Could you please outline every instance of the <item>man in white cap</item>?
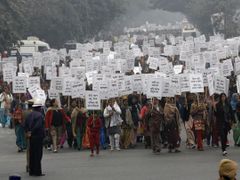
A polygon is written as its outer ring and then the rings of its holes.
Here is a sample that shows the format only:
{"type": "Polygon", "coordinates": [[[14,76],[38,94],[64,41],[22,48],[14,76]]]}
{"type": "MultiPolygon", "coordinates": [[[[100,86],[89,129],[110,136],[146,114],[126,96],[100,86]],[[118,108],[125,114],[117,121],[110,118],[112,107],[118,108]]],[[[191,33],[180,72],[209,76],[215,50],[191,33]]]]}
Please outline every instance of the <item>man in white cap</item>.
{"type": "Polygon", "coordinates": [[[35,99],[34,102],[33,107],[32,105],[33,111],[26,117],[25,126],[25,131],[27,134],[28,139],[29,137],[29,175],[32,176],[44,176],[44,174],[42,174],[41,163],[43,152],[43,147],[44,131],[44,118],[41,112],[41,108],[43,105],[41,101],[42,100],[35,99]]]}

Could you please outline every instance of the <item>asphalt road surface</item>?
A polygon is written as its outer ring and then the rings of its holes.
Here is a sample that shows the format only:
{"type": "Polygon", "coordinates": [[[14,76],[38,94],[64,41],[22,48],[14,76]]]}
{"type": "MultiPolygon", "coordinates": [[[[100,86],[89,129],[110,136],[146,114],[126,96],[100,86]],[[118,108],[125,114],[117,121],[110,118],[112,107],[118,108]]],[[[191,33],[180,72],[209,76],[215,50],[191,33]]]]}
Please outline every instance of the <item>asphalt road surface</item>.
{"type": "MultiPolygon", "coordinates": [[[[222,159],[221,150],[216,148],[205,147],[205,151],[199,152],[196,150],[188,150],[183,144],[181,148],[182,152],[177,154],[169,154],[165,148],[160,155],[153,155],[151,150],[145,150],[142,145],[138,145],[138,148],[129,150],[123,150],[119,152],[110,152],[107,150],[102,150],[98,157],[91,158],[89,150],[82,151],[80,152],[69,149],[67,146],[58,153],[54,154],[46,150],[45,149],[42,164],[43,173],[47,176],[37,178],[29,177],[27,173],[25,173],[26,157],[25,153],[17,153],[17,149],[15,143],[15,136],[14,131],[7,128],[4,129],[0,128],[0,180],[7,180],[10,174],[20,174],[23,180],[33,180],[37,179],[50,180],[127,180],[214,180],[218,179],[218,162],[222,159]]],[[[232,145],[228,150],[229,153],[228,158],[235,160],[240,164],[240,148],[235,147],[232,145]]],[[[233,135],[229,135],[230,138],[233,135]]]]}

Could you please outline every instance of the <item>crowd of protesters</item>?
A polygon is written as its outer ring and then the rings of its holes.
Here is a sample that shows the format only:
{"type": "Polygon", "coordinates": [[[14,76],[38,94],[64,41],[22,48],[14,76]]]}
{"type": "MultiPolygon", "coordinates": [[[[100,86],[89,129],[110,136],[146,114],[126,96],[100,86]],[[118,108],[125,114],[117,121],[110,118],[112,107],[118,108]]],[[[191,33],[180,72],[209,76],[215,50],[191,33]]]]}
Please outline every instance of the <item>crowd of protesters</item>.
{"type": "MultiPolygon", "coordinates": [[[[208,97],[203,94],[194,94],[188,93],[183,96],[177,96],[174,98],[163,98],[160,100],[156,98],[149,99],[144,95],[133,93],[131,95],[107,100],[103,102],[103,107],[102,111],[88,111],[84,106],[84,102],[72,99],[69,107],[67,100],[63,98],[61,103],[57,99],[47,100],[45,107],[41,107],[41,112],[44,117],[45,131],[45,146],[55,153],[66,144],[71,148],[79,150],[91,148],[92,152],[95,146],[98,154],[100,147],[105,150],[109,146],[111,151],[116,150],[132,148],[136,148],[139,142],[144,143],[146,149],[151,147],[154,153],[159,153],[162,148],[168,148],[169,152],[180,152],[179,148],[182,142],[186,142],[186,146],[193,149],[197,148],[200,151],[204,150],[204,141],[209,146],[216,148],[221,145],[223,155],[227,154],[226,148],[229,146],[228,135],[232,128],[234,132],[234,141],[236,146],[240,145],[239,123],[240,117],[240,99],[238,94],[233,94],[230,101],[224,93],[208,97]],[[188,139],[181,139],[180,135],[183,126],[188,139]]],[[[26,148],[25,124],[27,116],[31,112],[30,103],[26,96],[16,97],[9,92],[9,87],[5,86],[0,96],[1,106],[1,125],[3,128],[7,125],[11,128],[15,128],[18,151],[21,152],[26,148]]]]}
{"type": "MultiPolygon", "coordinates": [[[[42,175],[40,161],[42,157],[42,143],[50,151],[57,153],[67,146],[75,150],[81,151],[85,149],[91,149],[91,157],[99,154],[101,149],[110,149],[111,152],[116,150],[138,148],[143,144],[146,149],[151,149],[154,154],[159,154],[163,149],[167,149],[169,153],[181,153],[180,146],[183,145],[190,149],[195,149],[202,152],[207,145],[215,148],[221,147],[222,153],[226,157],[229,144],[229,132],[233,130],[234,140],[235,146],[240,146],[240,100],[233,83],[230,83],[230,90],[229,94],[215,94],[209,97],[207,88],[204,93],[183,93],[170,98],[148,98],[143,94],[135,92],[127,96],[123,96],[102,101],[102,109],[98,111],[94,111],[86,109],[84,100],[61,96],[60,100],[56,99],[47,99],[45,105],[39,103],[28,94],[11,94],[11,87],[7,84],[1,81],[0,108],[0,120],[2,128],[10,127],[15,129],[18,152],[22,152],[30,147],[31,149],[28,154],[29,158],[27,169],[31,175],[42,175]],[[180,138],[183,130],[186,135],[186,139],[180,138]]],[[[152,73],[146,62],[149,57],[145,56],[140,58],[136,58],[136,64],[140,63],[142,68],[142,73],[152,73]]],[[[34,69],[34,74],[41,77],[41,88],[48,94],[49,82],[44,79],[44,76],[39,69],[34,69]]],[[[182,63],[175,57],[167,57],[174,64],[182,63]]],[[[91,89],[90,84],[86,89],[91,89]]]]}

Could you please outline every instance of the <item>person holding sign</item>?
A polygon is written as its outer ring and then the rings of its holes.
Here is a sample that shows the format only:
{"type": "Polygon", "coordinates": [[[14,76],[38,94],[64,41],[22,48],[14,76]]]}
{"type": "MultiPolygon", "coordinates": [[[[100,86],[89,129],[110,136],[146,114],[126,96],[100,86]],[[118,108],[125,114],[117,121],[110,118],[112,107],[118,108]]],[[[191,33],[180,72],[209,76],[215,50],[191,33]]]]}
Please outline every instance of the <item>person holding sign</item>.
{"type": "Polygon", "coordinates": [[[159,104],[159,100],[157,98],[153,98],[152,103],[152,108],[149,112],[147,116],[148,116],[148,123],[150,128],[151,134],[151,140],[153,153],[160,153],[161,149],[161,140],[160,135],[161,125],[164,119],[164,113],[162,108],[159,104]]]}
{"type": "Polygon", "coordinates": [[[63,109],[59,108],[58,102],[56,99],[52,99],[51,102],[51,106],[48,110],[45,117],[45,125],[47,130],[51,129],[50,130],[50,133],[52,137],[53,145],[53,152],[56,153],[58,152],[58,148],[63,131],[63,127],[64,129],[65,127],[64,119],[66,122],[70,122],[70,119],[66,114],[63,109]]]}
{"type": "Polygon", "coordinates": [[[152,105],[150,101],[146,100],[145,101],[143,104],[143,108],[142,106],[140,113],[140,118],[143,124],[144,130],[144,139],[145,149],[150,148],[151,150],[151,137],[150,128],[147,122],[148,118],[147,120],[147,116],[152,107],[151,107],[152,105]]]}
{"type": "Polygon", "coordinates": [[[100,143],[100,135],[101,121],[99,117],[98,117],[96,113],[93,112],[91,116],[89,118],[87,122],[87,126],[88,126],[90,130],[89,133],[89,139],[90,143],[91,155],[89,156],[93,157],[94,155],[94,149],[96,146],[96,154],[99,155],[100,143]]]}
{"type": "Polygon", "coordinates": [[[222,150],[223,156],[227,155],[226,147],[227,141],[227,137],[228,133],[231,129],[231,125],[234,120],[232,109],[231,105],[228,102],[227,97],[225,93],[222,93],[220,96],[220,101],[217,103],[215,111],[217,122],[218,131],[220,135],[221,141],[222,150]]]}
{"type": "Polygon", "coordinates": [[[181,152],[178,149],[180,145],[180,115],[178,110],[175,104],[174,98],[167,98],[166,103],[164,107],[164,122],[167,133],[168,141],[168,148],[170,153],[171,153],[173,149],[176,153],[181,152]]]}
{"type": "Polygon", "coordinates": [[[123,99],[123,104],[121,108],[122,113],[121,116],[123,120],[122,129],[123,130],[122,137],[122,145],[124,149],[128,149],[131,145],[132,138],[131,137],[133,134],[134,126],[131,113],[130,108],[128,104],[128,100],[127,96],[124,96],[123,99]]]}
{"type": "MultiPolygon", "coordinates": [[[[207,117],[207,113],[206,104],[202,102],[198,102],[197,97],[195,96],[193,104],[191,106],[190,114],[191,114],[193,121],[194,129],[196,133],[196,135],[197,147],[199,151],[203,151],[203,132],[205,128],[206,119],[207,117]]],[[[202,100],[203,102],[203,99],[202,100]]]]}
{"type": "Polygon", "coordinates": [[[109,137],[111,149],[112,152],[116,147],[116,150],[120,151],[120,139],[121,129],[121,125],[123,121],[120,115],[122,114],[121,110],[119,106],[115,100],[116,99],[111,99],[110,101],[109,99],[108,105],[104,110],[105,124],[107,125],[107,129],[109,137]]]}
{"type": "Polygon", "coordinates": [[[73,110],[71,115],[72,125],[72,131],[73,135],[76,140],[77,144],[77,149],[80,150],[82,149],[82,140],[85,132],[87,119],[87,113],[86,109],[82,107],[80,108],[76,106],[73,110]]]}

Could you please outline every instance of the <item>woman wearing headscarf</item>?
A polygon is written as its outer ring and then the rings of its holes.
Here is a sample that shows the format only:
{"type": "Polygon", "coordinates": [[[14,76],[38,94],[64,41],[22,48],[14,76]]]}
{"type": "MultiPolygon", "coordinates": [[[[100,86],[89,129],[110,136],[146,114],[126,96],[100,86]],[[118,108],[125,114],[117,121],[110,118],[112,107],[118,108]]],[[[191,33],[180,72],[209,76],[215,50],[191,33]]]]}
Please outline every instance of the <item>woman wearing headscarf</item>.
{"type": "Polygon", "coordinates": [[[172,151],[173,150],[177,153],[181,151],[178,149],[180,145],[180,117],[179,112],[175,104],[174,98],[167,98],[166,101],[166,103],[164,107],[164,122],[167,134],[168,143],[168,147],[170,154],[172,151]]]}
{"type": "Polygon", "coordinates": [[[232,108],[230,104],[229,104],[225,93],[222,93],[220,96],[220,101],[217,103],[215,113],[216,114],[218,131],[220,135],[221,141],[222,151],[224,156],[227,155],[226,147],[227,139],[227,135],[228,133],[231,129],[231,125],[233,121],[234,117],[233,118],[232,108]]]}
{"type": "Polygon", "coordinates": [[[77,149],[80,150],[82,149],[82,140],[85,133],[86,126],[87,120],[87,113],[86,109],[82,107],[80,108],[76,106],[73,110],[71,115],[72,125],[72,131],[73,135],[77,142],[77,149]]]}
{"type": "Polygon", "coordinates": [[[161,128],[162,123],[164,120],[164,115],[163,110],[159,103],[159,101],[157,98],[153,98],[152,107],[147,116],[148,116],[148,123],[150,128],[151,136],[151,140],[153,153],[160,153],[161,149],[161,138],[160,133],[162,126],[161,128]]]}
{"type": "Polygon", "coordinates": [[[123,97],[123,104],[121,108],[122,113],[121,116],[123,120],[122,127],[123,132],[122,135],[122,145],[124,149],[126,149],[130,147],[132,143],[132,139],[134,126],[130,109],[128,105],[128,100],[127,96],[125,97],[123,97]]]}
{"type": "Polygon", "coordinates": [[[185,129],[187,137],[186,143],[187,147],[194,149],[196,147],[195,144],[195,136],[193,130],[193,121],[190,115],[190,111],[191,105],[192,104],[191,100],[187,101],[186,97],[182,96],[178,98],[177,105],[180,115],[180,116],[184,124],[185,129]]]}

